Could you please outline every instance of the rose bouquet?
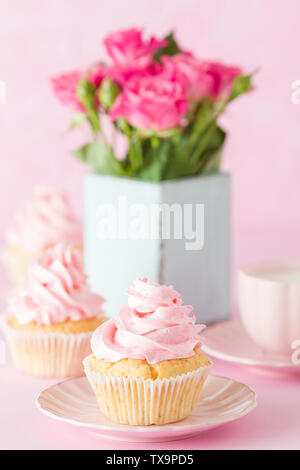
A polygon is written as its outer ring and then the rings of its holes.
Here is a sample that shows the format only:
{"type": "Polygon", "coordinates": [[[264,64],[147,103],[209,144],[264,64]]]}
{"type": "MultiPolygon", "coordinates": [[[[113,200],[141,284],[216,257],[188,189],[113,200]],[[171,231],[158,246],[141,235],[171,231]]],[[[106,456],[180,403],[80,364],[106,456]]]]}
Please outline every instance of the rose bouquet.
{"type": "Polygon", "coordinates": [[[161,40],[154,37],[144,40],[141,30],[129,29],[108,35],[103,41],[110,59],[110,63],[96,63],[86,70],[78,70],[52,79],[54,91],[59,100],[75,112],[72,127],[88,124],[91,130],[90,141],[74,152],[75,156],[93,168],[96,173],[131,177],[153,181],[158,181],[219,171],[220,162],[220,151],[227,136],[218,124],[219,117],[233,100],[251,89],[251,75],[244,75],[240,68],[199,59],[190,52],[182,50],[172,34],[161,40]],[[116,145],[121,141],[122,155],[116,145]]]}

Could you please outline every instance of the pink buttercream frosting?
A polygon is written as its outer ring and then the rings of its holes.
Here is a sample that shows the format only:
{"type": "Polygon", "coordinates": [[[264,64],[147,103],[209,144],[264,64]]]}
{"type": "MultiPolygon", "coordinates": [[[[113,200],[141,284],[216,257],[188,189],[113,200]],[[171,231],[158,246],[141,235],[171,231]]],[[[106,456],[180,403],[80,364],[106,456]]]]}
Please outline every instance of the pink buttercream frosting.
{"type": "Polygon", "coordinates": [[[23,205],[15,215],[9,228],[6,234],[6,244],[11,247],[21,248],[26,252],[35,252],[53,246],[59,242],[63,242],[74,246],[78,246],[82,244],[82,229],[64,193],[54,188],[40,185],[34,188],[31,197],[24,201],[23,205]]]}
{"type": "Polygon", "coordinates": [[[166,360],[191,357],[194,353],[194,348],[202,346],[199,334],[206,326],[195,324],[195,317],[188,314],[194,309],[190,306],[184,306],[180,294],[174,290],[173,286],[166,286],[151,282],[146,279],[136,280],[133,287],[128,290],[128,305],[123,306],[118,316],[102,325],[93,333],[91,343],[92,351],[97,358],[113,362],[126,358],[145,359],[151,364],[166,360]]]}
{"type": "Polygon", "coordinates": [[[9,301],[9,314],[16,317],[20,325],[35,322],[39,327],[64,322],[68,320],[77,321],[95,317],[99,317],[103,315],[102,305],[104,300],[101,296],[91,292],[87,282],[87,278],[83,271],[81,252],[59,244],[42,255],[35,264],[30,266],[27,276],[9,301]]]}

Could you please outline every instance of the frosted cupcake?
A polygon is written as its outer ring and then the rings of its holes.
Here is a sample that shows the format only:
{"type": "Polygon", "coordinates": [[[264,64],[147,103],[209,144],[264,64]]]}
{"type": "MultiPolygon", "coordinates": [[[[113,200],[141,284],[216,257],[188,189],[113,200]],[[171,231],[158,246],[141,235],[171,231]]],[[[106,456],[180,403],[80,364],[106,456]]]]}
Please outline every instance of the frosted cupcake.
{"type": "Polygon", "coordinates": [[[84,364],[87,377],[96,395],[101,411],[112,420],[122,424],[139,425],[164,424],[178,421],[189,415],[196,404],[212,364],[201,350],[201,342],[199,334],[205,326],[195,324],[195,317],[190,315],[192,307],[183,305],[180,294],[174,290],[173,286],[165,286],[143,279],[135,282],[133,287],[128,290],[128,305],[124,306],[117,317],[100,326],[93,334],[91,344],[93,353],[85,359],[84,364]]]}
{"type": "Polygon", "coordinates": [[[81,248],[82,244],[82,229],[64,193],[55,188],[44,186],[37,186],[29,199],[25,201],[20,209],[15,215],[5,235],[5,247],[3,255],[4,262],[8,270],[13,281],[19,282],[25,275],[30,264],[40,256],[43,252],[61,242],[76,248],[81,248]]]}
{"type": "Polygon", "coordinates": [[[18,287],[8,303],[8,313],[3,322],[3,328],[10,347],[15,364],[21,370],[35,376],[56,377],[77,376],[83,373],[82,361],[91,351],[90,344],[92,332],[106,320],[102,311],[103,298],[91,292],[87,283],[87,279],[82,268],[82,257],[81,252],[59,245],[42,255],[36,263],[30,266],[28,273],[24,280],[18,287]]]}

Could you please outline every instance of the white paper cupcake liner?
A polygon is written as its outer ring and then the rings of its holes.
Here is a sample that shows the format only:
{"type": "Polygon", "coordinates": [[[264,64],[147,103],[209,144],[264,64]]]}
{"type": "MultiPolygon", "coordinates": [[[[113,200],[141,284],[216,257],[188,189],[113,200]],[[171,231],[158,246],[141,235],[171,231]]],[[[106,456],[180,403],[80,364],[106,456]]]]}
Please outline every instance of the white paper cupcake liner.
{"type": "Polygon", "coordinates": [[[82,363],[83,359],[91,352],[90,343],[92,332],[81,333],[77,334],[51,333],[30,332],[9,327],[5,319],[2,322],[2,327],[6,338],[9,345],[14,362],[17,368],[26,373],[40,377],[54,377],[58,378],[83,375],[84,371],[82,363]]]}
{"type": "Polygon", "coordinates": [[[96,395],[100,410],[107,416],[114,421],[122,424],[139,425],[165,424],[178,421],[183,419],[190,414],[199,399],[200,394],[206,379],[212,366],[211,365],[202,367],[192,372],[173,378],[159,380],[128,378],[104,375],[90,370],[90,358],[93,356],[88,356],[84,361],[84,369],[91,386],[96,395]]]}

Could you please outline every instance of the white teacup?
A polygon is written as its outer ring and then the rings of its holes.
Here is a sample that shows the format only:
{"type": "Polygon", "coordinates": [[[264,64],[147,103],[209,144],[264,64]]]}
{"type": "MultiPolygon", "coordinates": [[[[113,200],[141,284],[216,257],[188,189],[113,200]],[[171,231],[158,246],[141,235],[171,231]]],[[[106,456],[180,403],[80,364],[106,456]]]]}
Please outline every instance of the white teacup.
{"type": "Polygon", "coordinates": [[[239,271],[239,305],[241,317],[246,330],[253,341],[265,349],[285,354],[293,354],[293,347],[296,347],[296,342],[300,340],[300,262],[262,262],[247,267],[239,271]]]}

